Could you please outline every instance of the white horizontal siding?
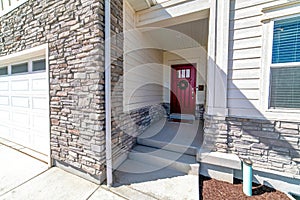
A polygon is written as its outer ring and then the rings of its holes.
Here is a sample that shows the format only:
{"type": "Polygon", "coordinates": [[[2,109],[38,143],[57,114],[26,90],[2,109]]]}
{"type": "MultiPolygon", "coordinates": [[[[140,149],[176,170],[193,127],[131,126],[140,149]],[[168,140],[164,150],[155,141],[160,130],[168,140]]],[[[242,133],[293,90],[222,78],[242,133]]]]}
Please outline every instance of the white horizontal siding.
{"type": "Polygon", "coordinates": [[[229,70],[228,76],[229,78],[229,80],[244,80],[255,79],[259,79],[260,77],[260,69],[244,69],[240,70],[229,70]]]}
{"type": "Polygon", "coordinates": [[[243,97],[247,99],[254,100],[258,100],[259,92],[257,89],[229,89],[228,92],[228,97],[232,99],[241,99],[239,98],[243,97]]]}
{"type": "Polygon", "coordinates": [[[229,38],[233,40],[248,38],[258,37],[262,35],[262,28],[261,26],[258,26],[254,27],[250,27],[242,29],[232,30],[230,30],[229,38]]]}
{"type": "Polygon", "coordinates": [[[259,90],[260,86],[260,80],[258,79],[244,79],[242,80],[229,80],[228,83],[228,89],[254,89],[259,90]]]}
{"type": "Polygon", "coordinates": [[[230,29],[232,30],[243,29],[243,28],[259,26],[261,25],[261,15],[257,15],[259,16],[254,16],[247,18],[246,19],[247,19],[247,23],[245,23],[245,19],[234,19],[230,20],[230,29]]]}
{"type": "Polygon", "coordinates": [[[233,116],[251,117],[255,116],[260,117],[260,97],[261,89],[260,91],[261,75],[261,57],[263,56],[262,47],[262,36],[263,32],[261,19],[262,20],[263,15],[262,10],[265,7],[272,6],[284,1],[285,0],[231,0],[230,17],[229,51],[228,91],[228,102],[229,114],[233,116]]]}
{"type": "Polygon", "coordinates": [[[162,85],[163,77],[163,55],[160,50],[152,49],[146,49],[149,43],[147,39],[143,33],[135,29],[135,16],[134,12],[130,6],[125,2],[125,23],[124,30],[125,28],[124,49],[125,58],[124,65],[124,110],[131,110],[163,102],[162,101],[163,95],[163,89],[162,85]]]}
{"type": "MultiPolygon", "coordinates": [[[[236,1],[231,1],[231,5],[235,7],[231,7],[234,8],[236,10],[240,10],[249,8],[254,7],[260,7],[261,5],[263,6],[267,3],[281,2],[278,0],[250,0],[252,1],[246,0],[234,0],[236,1]]],[[[283,0],[284,1],[286,2],[287,1],[283,0]]]]}
{"type": "Polygon", "coordinates": [[[237,109],[235,108],[244,109],[253,109],[259,106],[259,100],[253,100],[242,98],[240,99],[232,99],[228,102],[228,106],[232,109],[237,109]]]}
{"type": "Polygon", "coordinates": [[[261,56],[261,47],[247,47],[249,48],[242,49],[238,49],[229,51],[229,60],[230,58],[235,59],[243,59],[256,58],[260,58],[261,56]]]}
{"type": "Polygon", "coordinates": [[[247,69],[254,68],[260,68],[261,63],[261,59],[259,58],[249,58],[245,59],[238,59],[234,60],[230,59],[229,62],[229,70],[247,69]]]}
{"type": "Polygon", "coordinates": [[[232,49],[235,50],[249,48],[247,49],[252,48],[260,48],[262,45],[262,37],[260,36],[256,36],[258,37],[247,38],[243,38],[238,40],[232,41],[230,42],[233,44],[232,49]]]}

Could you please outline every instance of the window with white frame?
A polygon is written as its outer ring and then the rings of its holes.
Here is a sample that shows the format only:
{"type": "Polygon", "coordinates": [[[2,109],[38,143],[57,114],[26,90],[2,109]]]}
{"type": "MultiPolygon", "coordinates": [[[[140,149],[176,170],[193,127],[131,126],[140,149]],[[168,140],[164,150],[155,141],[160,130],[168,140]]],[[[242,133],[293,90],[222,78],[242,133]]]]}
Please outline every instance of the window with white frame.
{"type": "Polygon", "coordinates": [[[2,76],[7,76],[21,74],[33,73],[37,72],[41,72],[46,70],[46,62],[44,58],[41,59],[31,60],[24,62],[15,64],[11,64],[4,66],[0,66],[0,80],[2,76]]]}
{"type": "Polygon", "coordinates": [[[269,108],[277,108],[300,109],[300,16],[284,19],[276,20],[274,21],[273,36],[272,57],[272,61],[270,71],[270,79],[269,108]]]}

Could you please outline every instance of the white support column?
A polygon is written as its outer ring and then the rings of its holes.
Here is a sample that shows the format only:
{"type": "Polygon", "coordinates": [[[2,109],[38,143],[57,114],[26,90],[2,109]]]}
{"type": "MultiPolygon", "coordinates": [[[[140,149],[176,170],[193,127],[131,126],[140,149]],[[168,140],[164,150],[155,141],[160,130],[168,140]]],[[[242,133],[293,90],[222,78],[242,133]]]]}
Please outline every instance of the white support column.
{"type": "Polygon", "coordinates": [[[227,102],[227,85],[228,63],[228,56],[229,34],[229,22],[230,0],[216,1],[218,0],[212,0],[211,5],[209,25],[209,30],[208,59],[207,82],[208,91],[207,98],[207,106],[206,111],[208,115],[226,116],[228,115],[227,102]]]}
{"type": "Polygon", "coordinates": [[[214,114],[213,113],[214,101],[214,92],[215,84],[214,80],[215,74],[215,69],[216,41],[216,1],[218,0],[212,0],[211,2],[209,20],[209,24],[208,45],[208,50],[207,55],[208,53],[207,72],[207,98],[206,100],[207,104],[206,113],[210,115],[214,114]]]}

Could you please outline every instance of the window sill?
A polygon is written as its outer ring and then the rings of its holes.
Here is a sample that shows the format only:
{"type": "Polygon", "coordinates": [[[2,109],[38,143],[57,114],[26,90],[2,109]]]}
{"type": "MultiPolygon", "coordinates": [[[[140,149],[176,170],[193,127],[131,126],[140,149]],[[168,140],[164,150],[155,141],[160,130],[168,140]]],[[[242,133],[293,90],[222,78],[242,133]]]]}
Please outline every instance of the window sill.
{"type": "Polygon", "coordinates": [[[300,113],[300,109],[286,109],[280,108],[282,109],[267,109],[266,112],[269,113],[295,113],[299,114],[300,113]]]}

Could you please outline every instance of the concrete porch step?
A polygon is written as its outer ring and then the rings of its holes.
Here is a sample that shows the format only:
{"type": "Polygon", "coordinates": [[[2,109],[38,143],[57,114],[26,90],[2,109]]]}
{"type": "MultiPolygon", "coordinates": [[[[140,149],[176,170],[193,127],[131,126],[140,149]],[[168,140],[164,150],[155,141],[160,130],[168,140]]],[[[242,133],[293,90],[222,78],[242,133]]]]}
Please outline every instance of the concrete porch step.
{"type": "Polygon", "coordinates": [[[199,163],[197,163],[195,156],[187,155],[186,154],[169,151],[162,149],[155,148],[151,147],[139,145],[132,149],[132,150],[129,154],[129,159],[137,161],[148,164],[151,166],[155,166],[159,169],[166,168],[170,168],[184,173],[189,174],[197,175],[199,172],[199,163]]]}
{"type": "Polygon", "coordinates": [[[167,141],[162,141],[149,138],[145,138],[139,137],[137,139],[137,144],[145,146],[157,148],[169,151],[171,151],[179,153],[183,153],[189,155],[196,156],[197,154],[198,148],[194,146],[189,145],[185,145],[176,143],[171,143],[167,141]]]}
{"type": "Polygon", "coordinates": [[[114,173],[115,179],[117,184],[115,185],[122,184],[127,184],[135,182],[140,182],[144,181],[155,180],[161,178],[168,178],[174,176],[179,176],[187,174],[170,168],[163,168],[139,161],[128,158],[128,159],[124,161],[114,173]]]}
{"type": "Polygon", "coordinates": [[[199,199],[199,177],[194,175],[188,175],[185,173],[181,172],[168,168],[164,168],[158,169],[154,171],[148,171],[151,169],[151,165],[138,161],[127,159],[114,173],[114,178],[115,182],[114,186],[109,189],[118,195],[123,197],[127,199],[143,199],[147,200],[168,199],[199,199]],[[146,174],[143,169],[148,169],[146,174]],[[129,169],[132,172],[128,172],[129,169]],[[138,170],[137,172],[133,170],[138,170]]]}

